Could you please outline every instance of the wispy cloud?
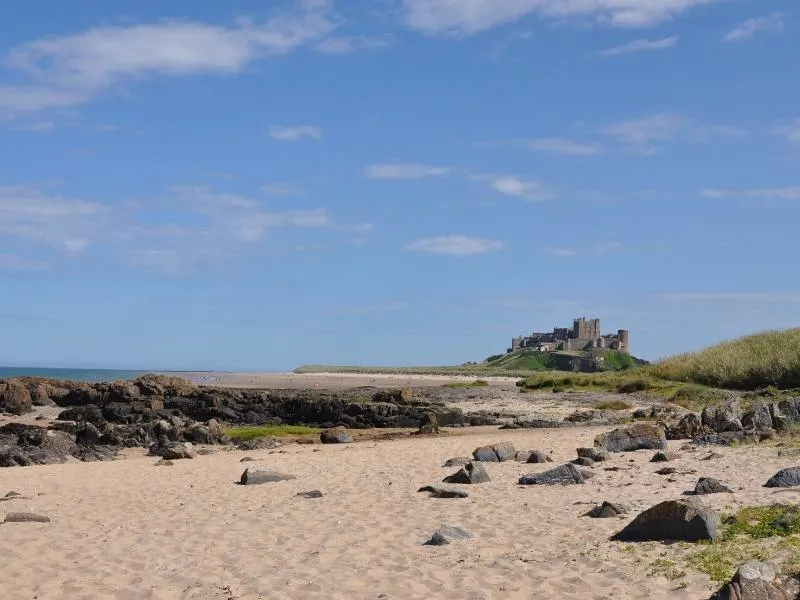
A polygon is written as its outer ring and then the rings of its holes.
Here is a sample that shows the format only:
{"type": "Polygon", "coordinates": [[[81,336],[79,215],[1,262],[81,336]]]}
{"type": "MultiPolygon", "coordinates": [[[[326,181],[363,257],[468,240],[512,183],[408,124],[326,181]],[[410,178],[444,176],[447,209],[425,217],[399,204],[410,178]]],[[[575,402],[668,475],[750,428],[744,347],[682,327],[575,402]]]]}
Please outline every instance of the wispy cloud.
{"type": "Polygon", "coordinates": [[[564,0],[403,0],[406,23],[412,28],[426,33],[468,35],[483,31],[533,15],[552,20],[577,19],[589,19],[616,27],[631,28],[649,27],[675,18],[695,7],[711,4],[720,0],[598,0],[586,1],[564,0]]]}
{"type": "Polygon", "coordinates": [[[322,130],[318,127],[309,125],[285,126],[274,125],[269,127],[268,134],[270,138],[280,141],[284,141],[291,142],[300,141],[304,139],[317,140],[321,140],[323,136],[322,130]]]}
{"type": "Polygon", "coordinates": [[[347,54],[355,51],[364,50],[372,50],[386,48],[394,44],[394,35],[388,34],[379,36],[354,36],[332,37],[324,40],[316,45],[317,50],[324,53],[331,54],[347,54]]]}
{"type": "Polygon", "coordinates": [[[301,0],[293,10],[284,11],[259,25],[250,20],[240,20],[236,26],[226,27],[194,21],[176,21],[92,29],[79,34],[48,38],[32,41],[13,48],[3,62],[21,84],[0,86],[0,109],[16,112],[30,112],[45,109],[73,106],[91,100],[118,83],[148,76],[188,76],[211,73],[226,74],[239,72],[252,61],[286,53],[319,40],[336,27],[330,16],[331,3],[326,0],[301,0]]]}
{"type": "Polygon", "coordinates": [[[570,156],[587,156],[599,154],[603,148],[598,144],[578,141],[567,138],[557,137],[547,137],[545,138],[522,138],[480,143],[474,144],[478,147],[490,148],[493,147],[512,147],[528,149],[543,153],[570,156]]]}
{"type": "Polygon", "coordinates": [[[553,197],[552,193],[548,191],[542,182],[522,179],[518,177],[509,175],[493,178],[490,185],[497,191],[503,194],[513,196],[520,197],[534,201],[544,200],[553,197]]]}
{"type": "Polygon", "coordinates": [[[55,123],[51,121],[43,121],[39,122],[30,123],[14,125],[10,128],[17,131],[24,131],[36,133],[52,133],[56,131],[57,127],[55,123]]]}
{"type": "Polygon", "coordinates": [[[717,188],[707,189],[702,192],[702,195],[709,198],[759,198],[789,200],[800,200],[800,185],[793,187],[771,188],[749,189],[731,189],[717,188]]]}
{"type": "Polygon", "coordinates": [[[548,247],[541,250],[545,253],[552,256],[564,258],[571,257],[577,257],[580,253],[579,251],[573,248],[563,247],[548,247]]]}
{"type": "Polygon", "coordinates": [[[599,54],[605,56],[617,56],[632,53],[667,49],[676,46],[679,40],[678,35],[664,38],[652,40],[646,39],[639,39],[601,51],[599,54]]]}
{"type": "Polygon", "coordinates": [[[461,256],[478,255],[501,250],[505,246],[502,242],[490,239],[477,237],[470,237],[462,235],[450,235],[448,236],[437,237],[418,240],[409,244],[406,248],[408,251],[435,253],[457,256],[461,256]]]}
{"type": "Polygon", "coordinates": [[[262,185],[259,189],[260,192],[267,195],[278,196],[283,196],[296,195],[302,192],[301,188],[292,184],[281,182],[274,182],[262,185]]]}
{"type": "Polygon", "coordinates": [[[630,149],[645,153],[653,153],[655,143],[682,141],[695,143],[708,141],[715,138],[739,138],[745,136],[747,132],[740,128],[727,125],[710,125],[702,124],[691,118],[675,113],[665,112],[610,124],[599,128],[598,132],[615,140],[630,149]]]}
{"type": "Polygon", "coordinates": [[[724,302],[755,304],[790,303],[800,303],[800,292],[685,292],[681,293],[671,293],[659,294],[655,296],[658,300],[675,303],[686,303],[709,302],[715,303],[724,302]]]}
{"type": "Polygon", "coordinates": [[[0,270],[13,271],[36,271],[48,269],[48,264],[40,261],[30,260],[19,256],[7,254],[0,254],[0,270]]]}
{"type": "Polygon", "coordinates": [[[369,179],[391,179],[406,180],[421,179],[431,177],[440,177],[448,174],[454,170],[449,167],[435,166],[412,163],[384,163],[367,166],[365,170],[365,176],[369,179]]]}
{"type": "Polygon", "coordinates": [[[774,34],[782,32],[784,27],[784,14],[780,12],[776,12],[770,15],[748,19],[733,29],[725,35],[724,41],[729,42],[740,42],[748,40],[752,38],[759,33],[772,33],[774,34]]]}

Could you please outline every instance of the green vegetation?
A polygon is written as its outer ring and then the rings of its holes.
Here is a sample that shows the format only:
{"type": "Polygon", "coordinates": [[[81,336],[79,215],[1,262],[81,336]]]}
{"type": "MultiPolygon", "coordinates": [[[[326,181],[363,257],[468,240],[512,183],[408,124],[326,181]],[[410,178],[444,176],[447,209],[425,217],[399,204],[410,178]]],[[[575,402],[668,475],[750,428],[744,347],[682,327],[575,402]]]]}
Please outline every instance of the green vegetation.
{"type": "Polygon", "coordinates": [[[800,387],[800,328],[786,330],[763,332],[723,343],[699,352],[679,355],[662,361],[650,367],[649,371],[654,377],[729,389],[750,390],[772,386],[782,389],[800,387]]]}
{"type": "Polygon", "coordinates": [[[471,382],[452,382],[445,385],[445,387],[452,388],[482,388],[490,386],[487,381],[479,379],[471,382]]]}
{"type": "Polygon", "coordinates": [[[249,441],[264,437],[277,437],[296,436],[315,435],[320,433],[321,429],[311,428],[302,426],[280,425],[266,425],[262,426],[240,426],[228,428],[225,433],[233,440],[239,442],[249,441]]]}
{"type": "Polygon", "coordinates": [[[729,580],[738,566],[750,560],[778,559],[785,563],[790,571],[796,571],[800,563],[800,506],[776,504],[769,506],[750,506],[742,508],[732,516],[723,516],[723,523],[720,537],[713,543],[700,543],[698,549],[688,555],[686,561],[688,565],[707,574],[713,581],[722,582],[729,580]]]}

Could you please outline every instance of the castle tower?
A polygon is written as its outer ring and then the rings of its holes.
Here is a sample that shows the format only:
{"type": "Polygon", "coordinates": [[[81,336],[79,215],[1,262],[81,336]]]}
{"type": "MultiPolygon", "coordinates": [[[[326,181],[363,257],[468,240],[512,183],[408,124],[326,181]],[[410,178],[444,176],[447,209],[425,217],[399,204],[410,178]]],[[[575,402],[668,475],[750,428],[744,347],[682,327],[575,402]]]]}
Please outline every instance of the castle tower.
{"type": "Polygon", "coordinates": [[[624,329],[620,329],[622,330],[618,330],[619,344],[619,349],[621,352],[630,353],[629,340],[629,331],[624,329]]]}

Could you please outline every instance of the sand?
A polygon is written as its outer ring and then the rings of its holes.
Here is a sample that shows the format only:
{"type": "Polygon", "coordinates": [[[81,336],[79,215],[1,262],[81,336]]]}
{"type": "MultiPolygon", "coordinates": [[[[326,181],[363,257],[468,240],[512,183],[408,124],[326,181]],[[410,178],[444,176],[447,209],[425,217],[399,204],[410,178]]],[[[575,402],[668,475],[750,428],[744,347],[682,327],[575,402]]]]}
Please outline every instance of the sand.
{"type": "Polygon", "coordinates": [[[777,457],[777,448],[714,449],[724,457],[711,461],[699,461],[708,451],[687,452],[670,465],[697,473],[657,476],[648,451],[615,455],[609,464],[626,470],[611,472],[599,465],[588,484],[565,487],[519,487],[518,476],[548,467],[513,462],[487,465],[492,483],[462,487],[470,493],[469,499],[434,500],[416,489],[437,482],[456,469],[441,467],[447,458],[469,454],[477,445],[510,440],[520,449],[538,449],[552,454],[556,465],[574,457],[577,445],[589,445],[601,428],[551,430],[487,431],[477,433],[331,446],[291,444],[278,451],[223,451],[161,468],[137,449],[124,459],[110,462],[0,469],[0,497],[12,489],[30,498],[0,503],[0,518],[10,511],[32,511],[50,516],[52,523],[0,524],[0,599],[33,599],[378,599],[441,598],[478,599],[580,599],[707,598],[713,589],[705,575],[692,571],[675,580],[651,572],[654,561],[666,557],[681,562],[681,545],[615,543],[607,539],[631,518],[590,519],[579,516],[602,499],[631,504],[636,513],[666,498],[677,498],[703,475],[718,477],[737,493],[704,497],[707,503],[720,509],[741,504],[800,500],[800,492],[770,490],[760,486],[778,469],[800,461],[777,457]],[[298,476],[295,480],[258,486],[235,485],[245,467],[262,465],[298,476]],[[459,525],[474,535],[473,539],[438,548],[422,545],[441,524],[459,525]],[[326,495],[320,499],[304,499],[295,494],[317,488],[326,495]],[[240,463],[245,454],[258,461],[240,463]]]}

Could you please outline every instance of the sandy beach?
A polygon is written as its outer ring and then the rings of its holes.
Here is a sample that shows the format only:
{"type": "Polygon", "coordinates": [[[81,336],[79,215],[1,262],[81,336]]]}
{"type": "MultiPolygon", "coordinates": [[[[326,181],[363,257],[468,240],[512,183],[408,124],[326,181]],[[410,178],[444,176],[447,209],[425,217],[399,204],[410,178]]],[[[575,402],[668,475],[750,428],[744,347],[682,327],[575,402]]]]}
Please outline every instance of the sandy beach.
{"type": "Polygon", "coordinates": [[[26,498],[0,503],[0,512],[29,511],[48,515],[51,523],[0,524],[0,552],[5,562],[0,574],[0,597],[4,600],[89,599],[360,599],[452,598],[485,599],[572,598],[577,599],[708,598],[713,587],[705,576],[690,570],[676,582],[651,567],[666,556],[681,564],[682,544],[624,544],[607,540],[631,518],[593,519],[579,516],[602,499],[631,504],[633,514],[662,500],[679,497],[703,475],[720,477],[736,492],[705,497],[708,504],[720,509],[746,503],[800,500],[800,491],[776,492],[760,487],[778,468],[791,464],[773,449],[714,449],[723,457],[712,462],[698,460],[706,451],[687,452],[672,464],[679,472],[670,478],[656,474],[649,450],[615,455],[607,465],[619,471],[594,468],[595,478],[579,486],[517,486],[518,476],[554,466],[512,462],[486,465],[493,482],[461,487],[471,494],[467,499],[433,499],[416,489],[437,482],[457,469],[441,467],[447,458],[469,455],[476,446],[510,440],[520,449],[538,449],[552,456],[556,465],[575,457],[575,447],[591,444],[596,434],[609,428],[503,431],[481,428],[478,432],[333,446],[291,444],[278,450],[243,451],[223,450],[162,468],[138,449],[119,461],[4,469],[0,474],[0,496],[13,489],[26,498]],[[290,481],[254,486],[235,484],[246,466],[266,466],[298,477],[290,481]],[[461,525],[474,538],[438,548],[422,545],[441,524],[461,525]],[[326,495],[318,500],[299,497],[298,493],[319,489],[326,495]],[[240,463],[246,454],[257,462],[240,463]]]}

